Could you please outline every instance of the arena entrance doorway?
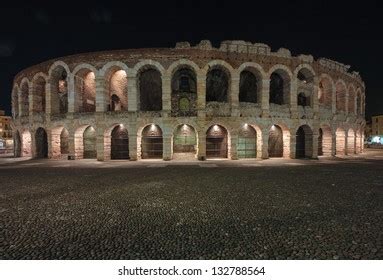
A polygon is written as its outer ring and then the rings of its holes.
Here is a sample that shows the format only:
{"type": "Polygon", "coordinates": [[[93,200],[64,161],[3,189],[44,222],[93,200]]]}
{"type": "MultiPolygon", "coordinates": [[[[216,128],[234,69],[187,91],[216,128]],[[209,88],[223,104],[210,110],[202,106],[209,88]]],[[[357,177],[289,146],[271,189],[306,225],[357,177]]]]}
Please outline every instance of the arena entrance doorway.
{"type": "Polygon", "coordinates": [[[312,131],[310,127],[306,125],[304,125],[299,127],[296,133],[296,158],[308,158],[312,157],[312,137],[313,139],[312,131]]]}
{"type": "Polygon", "coordinates": [[[141,155],[142,159],[159,159],[163,157],[163,137],[161,128],[158,125],[152,124],[145,127],[142,132],[142,146],[141,155]]]}
{"type": "Polygon", "coordinates": [[[268,147],[268,151],[269,157],[283,157],[283,133],[281,128],[277,125],[272,125],[269,132],[268,147]]]}
{"type": "Polygon", "coordinates": [[[212,125],[208,130],[206,136],[206,157],[209,158],[227,158],[228,156],[228,139],[227,130],[223,127],[219,125],[212,125]]]}
{"type": "Polygon", "coordinates": [[[257,148],[256,144],[257,140],[256,130],[248,124],[244,124],[241,128],[239,132],[238,144],[237,149],[238,158],[256,158],[257,154],[257,148]]]}
{"type": "Polygon", "coordinates": [[[46,131],[42,128],[41,127],[37,129],[35,138],[36,148],[36,158],[47,158],[48,156],[48,142],[47,135],[46,131]]]}
{"type": "Polygon", "coordinates": [[[194,159],[196,153],[197,141],[195,129],[192,126],[185,124],[178,126],[175,130],[173,140],[173,159],[194,159]]]}
{"type": "Polygon", "coordinates": [[[95,129],[91,126],[88,126],[85,130],[83,136],[83,145],[84,149],[83,158],[86,159],[94,159],[97,157],[96,142],[96,133],[95,129]]]}
{"type": "Polygon", "coordinates": [[[118,125],[112,130],[111,135],[111,159],[129,159],[129,137],[127,129],[122,126],[123,125],[118,125]]]}

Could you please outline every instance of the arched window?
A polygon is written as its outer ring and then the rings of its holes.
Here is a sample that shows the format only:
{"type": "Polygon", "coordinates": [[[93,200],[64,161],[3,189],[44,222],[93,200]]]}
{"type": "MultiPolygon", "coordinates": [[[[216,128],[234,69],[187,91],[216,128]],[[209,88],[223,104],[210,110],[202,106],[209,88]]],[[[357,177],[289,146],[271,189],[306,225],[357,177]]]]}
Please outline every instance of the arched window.
{"type": "Polygon", "coordinates": [[[186,67],[181,68],[174,73],[172,77],[172,94],[171,98],[172,108],[172,116],[195,116],[197,113],[196,109],[197,97],[197,91],[196,76],[194,71],[186,67]]]}
{"type": "Polygon", "coordinates": [[[250,71],[246,70],[245,70],[241,72],[240,77],[239,99],[239,102],[243,102],[256,103],[258,102],[258,97],[260,86],[259,87],[260,81],[260,80],[255,74],[250,71]]]}
{"type": "Polygon", "coordinates": [[[207,73],[206,84],[206,101],[209,102],[227,102],[228,100],[229,82],[229,75],[223,69],[217,68],[213,68],[207,73]]]}
{"type": "Polygon", "coordinates": [[[306,97],[306,94],[301,92],[302,93],[299,93],[297,98],[298,98],[297,102],[298,106],[304,106],[302,107],[309,106],[310,106],[310,102],[309,97],[306,97]]]}
{"type": "Polygon", "coordinates": [[[139,81],[140,103],[140,111],[162,111],[162,84],[161,73],[155,69],[149,68],[149,69],[142,71],[139,76],[139,81]]]}
{"type": "Polygon", "coordinates": [[[271,103],[280,105],[288,103],[288,99],[290,87],[290,80],[288,74],[284,71],[279,69],[273,72],[270,77],[270,87],[269,102],[271,103]]]}
{"type": "Polygon", "coordinates": [[[33,108],[33,112],[45,112],[46,104],[46,99],[45,92],[46,82],[44,78],[40,76],[33,82],[33,108]]]}
{"type": "Polygon", "coordinates": [[[21,87],[21,110],[20,115],[23,116],[28,116],[29,114],[29,88],[28,83],[25,82],[21,87]]]}
{"type": "Polygon", "coordinates": [[[107,93],[106,99],[107,99],[109,103],[108,110],[111,111],[120,111],[127,110],[128,106],[128,96],[127,94],[128,84],[126,71],[118,68],[113,68],[106,74],[107,88],[108,88],[107,93]]]}
{"type": "Polygon", "coordinates": [[[95,112],[96,106],[95,98],[96,94],[95,73],[87,69],[82,69],[76,73],[75,78],[75,112],[95,112]]]}
{"type": "Polygon", "coordinates": [[[50,77],[51,81],[51,114],[66,114],[68,111],[68,92],[67,73],[63,66],[57,66],[52,72],[50,77]]]}
{"type": "Polygon", "coordinates": [[[37,129],[35,137],[36,155],[37,158],[47,158],[48,156],[48,144],[47,135],[46,131],[42,128],[41,127],[37,129]]]}

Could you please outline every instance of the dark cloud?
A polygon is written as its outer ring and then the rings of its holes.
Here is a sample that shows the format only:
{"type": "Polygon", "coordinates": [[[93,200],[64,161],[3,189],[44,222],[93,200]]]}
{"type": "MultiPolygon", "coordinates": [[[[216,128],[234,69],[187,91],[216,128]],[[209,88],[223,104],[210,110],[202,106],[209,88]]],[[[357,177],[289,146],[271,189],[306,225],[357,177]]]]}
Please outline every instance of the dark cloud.
{"type": "Polygon", "coordinates": [[[0,42],[0,57],[11,57],[13,55],[14,49],[14,45],[13,43],[8,41],[9,42],[0,42]]]}

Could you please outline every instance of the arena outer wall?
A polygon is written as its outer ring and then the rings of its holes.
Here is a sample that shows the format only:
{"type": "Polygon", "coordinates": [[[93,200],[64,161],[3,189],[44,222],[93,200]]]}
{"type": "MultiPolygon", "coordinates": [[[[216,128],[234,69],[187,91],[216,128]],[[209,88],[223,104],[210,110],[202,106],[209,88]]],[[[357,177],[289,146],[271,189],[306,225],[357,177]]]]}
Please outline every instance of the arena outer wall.
{"type": "Polygon", "coordinates": [[[204,40],[192,47],[188,42],[177,43],[175,48],[121,50],[81,54],[50,60],[21,71],[14,79],[12,102],[15,156],[82,159],[95,157],[99,160],[122,159],[162,158],[167,161],[174,158],[201,159],[220,157],[232,159],[246,158],[299,157],[317,158],[318,154],[328,156],[357,154],[363,152],[363,134],[365,123],[365,85],[357,72],[349,72],[349,66],[324,58],[315,59],[310,55],[292,56],[288,49],[281,48],[274,52],[265,44],[236,41],[223,41],[219,48],[214,48],[209,41],[204,40]]]}

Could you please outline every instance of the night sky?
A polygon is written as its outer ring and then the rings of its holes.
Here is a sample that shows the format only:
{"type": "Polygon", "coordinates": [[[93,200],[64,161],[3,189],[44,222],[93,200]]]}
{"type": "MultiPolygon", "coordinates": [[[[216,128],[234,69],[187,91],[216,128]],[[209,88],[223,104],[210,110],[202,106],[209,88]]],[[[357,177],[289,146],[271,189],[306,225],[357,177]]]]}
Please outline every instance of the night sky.
{"type": "MultiPolygon", "coordinates": [[[[0,12],[0,108],[4,108],[9,115],[11,108],[11,91],[13,77],[24,68],[52,58],[83,52],[118,49],[157,47],[174,47],[177,41],[188,41],[195,45],[202,39],[210,39],[216,48],[224,40],[242,40],[269,44],[274,51],[281,47],[289,48],[293,55],[304,54],[312,54],[315,58],[326,57],[352,66],[351,70],[359,71],[366,84],[366,116],[383,113],[383,78],[379,76],[383,62],[383,30],[382,9],[377,1],[350,1],[336,4],[332,1],[265,1],[270,4],[260,4],[261,1],[184,1],[124,1],[124,5],[111,1],[104,1],[104,4],[98,4],[94,1],[87,5],[62,1],[50,1],[39,6],[13,1],[18,5],[5,7],[3,3],[0,12]]],[[[43,1],[29,1],[39,3],[43,1]]]]}

